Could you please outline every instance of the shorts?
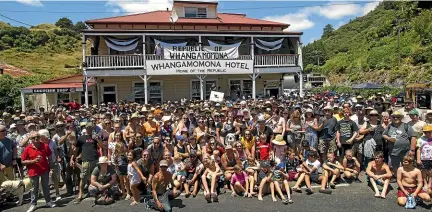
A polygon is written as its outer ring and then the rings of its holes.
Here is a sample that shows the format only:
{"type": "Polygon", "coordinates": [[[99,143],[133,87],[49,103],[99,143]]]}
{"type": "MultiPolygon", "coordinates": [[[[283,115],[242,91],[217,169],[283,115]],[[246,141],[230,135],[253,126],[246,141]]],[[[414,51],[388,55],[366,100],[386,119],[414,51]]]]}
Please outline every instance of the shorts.
{"type": "Polygon", "coordinates": [[[432,168],[432,161],[430,160],[422,160],[422,162],[421,160],[422,164],[419,168],[423,170],[431,170],[432,168]]]}
{"type": "Polygon", "coordinates": [[[3,171],[0,171],[0,186],[1,184],[1,183],[6,181],[9,180],[13,180],[11,181],[15,180],[14,168],[12,166],[8,166],[10,167],[6,167],[3,171]]]}
{"type": "Polygon", "coordinates": [[[186,180],[192,180],[195,173],[193,172],[187,172],[186,176],[186,180]]]}
{"type": "Polygon", "coordinates": [[[286,180],[291,181],[296,181],[297,179],[296,175],[299,174],[295,171],[289,171],[288,174],[288,179],[286,180]]]}
{"type": "Polygon", "coordinates": [[[311,174],[310,177],[311,182],[318,183],[319,183],[319,174],[311,174]]]}
{"type": "Polygon", "coordinates": [[[335,152],[337,150],[336,139],[336,138],[333,139],[329,141],[326,141],[322,139],[319,139],[318,149],[321,154],[324,154],[330,152],[335,152]]]}
{"type": "Polygon", "coordinates": [[[88,162],[82,162],[81,168],[81,172],[80,177],[84,182],[89,181],[92,173],[94,169],[94,168],[98,166],[98,162],[96,161],[90,161],[88,162]]]}
{"type": "Polygon", "coordinates": [[[126,176],[127,174],[127,166],[123,165],[119,166],[116,166],[116,174],[120,176],[126,176]]]}
{"type": "MultiPolygon", "coordinates": [[[[417,188],[418,187],[404,187],[407,192],[411,194],[415,192],[417,188]]],[[[406,197],[406,196],[402,190],[400,189],[398,189],[397,196],[398,197],[406,197]]],[[[421,189],[419,193],[419,194],[424,193],[426,192],[422,189],[421,189]]]]}

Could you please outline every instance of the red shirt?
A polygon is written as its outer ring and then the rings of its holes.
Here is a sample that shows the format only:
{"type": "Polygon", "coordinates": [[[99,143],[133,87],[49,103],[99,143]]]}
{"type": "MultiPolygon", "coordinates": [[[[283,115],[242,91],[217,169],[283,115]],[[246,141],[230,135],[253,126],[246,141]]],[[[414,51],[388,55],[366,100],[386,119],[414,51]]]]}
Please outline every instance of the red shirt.
{"type": "Polygon", "coordinates": [[[258,143],[257,147],[259,150],[259,159],[262,160],[269,160],[269,156],[270,150],[271,148],[270,143],[265,143],[265,144],[261,142],[259,143],[258,143]]]}
{"type": "Polygon", "coordinates": [[[71,101],[73,102],[67,103],[66,102],[65,106],[69,107],[70,110],[79,110],[81,106],[77,102],[71,101]]]}
{"type": "Polygon", "coordinates": [[[52,153],[48,145],[49,144],[42,143],[42,141],[37,149],[33,144],[28,145],[24,150],[22,154],[21,161],[28,160],[32,160],[36,159],[39,155],[41,156],[41,160],[38,162],[34,164],[27,165],[28,173],[29,177],[38,176],[44,173],[49,170],[48,156],[49,157],[50,157],[52,153]]]}

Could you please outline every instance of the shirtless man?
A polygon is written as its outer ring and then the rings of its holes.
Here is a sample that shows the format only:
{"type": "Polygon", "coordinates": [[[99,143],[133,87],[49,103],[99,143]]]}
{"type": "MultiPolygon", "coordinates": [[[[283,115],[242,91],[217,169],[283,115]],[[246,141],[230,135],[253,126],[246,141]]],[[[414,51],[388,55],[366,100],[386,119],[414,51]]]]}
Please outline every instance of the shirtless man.
{"type": "Polygon", "coordinates": [[[145,199],[146,208],[152,208],[159,211],[171,212],[172,210],[169,200],[171,200],[179,196],[180,194],[174,184],[171,173],[167,171],[168,166],[168,162],[165,160],[161,160],[159,164],[160,168],[158,172],[155,175],[152,180],[152,193],[153,199],[149,200],[145,199]],[[167,185],[171,185],[174,190],[167,190],[167,185]]]}
{"type": "Polygon", "coordinates": [[[384,163],[384,153],[380,151],[374,154],[374,161],[369,162],[367,168],[366,172],[369,177],[370,177],[370,181],[372,185],[375,192],[375,197],[385,199],[392,174],[388,165],[384,163]],[[378,189],[377,184],[382,185],[383,185],[383,189],[381,195],[380,194],[378,189]]]}
{"type": "Polygon", "coordinates": [[[426,192],[422,190],[423,185],[423,181],[421,171],[414,167],[414,158],[411,156],[404,156],[401,168],[400,166],[397,171],[397,183],[399,187],[397,195],[397,201],[400,206],[405,206],[407,200],[407,196],[411,194],[414,198],[418,197],[422,199],[423,201],[428,202],[432,199],[430,197],[426,192]]]}

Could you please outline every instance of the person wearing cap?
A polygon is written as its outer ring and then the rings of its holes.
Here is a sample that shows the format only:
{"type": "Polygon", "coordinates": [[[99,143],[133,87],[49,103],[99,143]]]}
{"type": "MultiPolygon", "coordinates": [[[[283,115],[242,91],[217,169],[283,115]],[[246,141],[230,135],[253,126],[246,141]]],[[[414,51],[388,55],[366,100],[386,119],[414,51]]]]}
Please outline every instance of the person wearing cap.
{"type": "Polygon", "coordinates": [[[173,180],[172,175],[168,170],[167,172],[168,166],[168,161],[162,159],[159,164],[159,170],[154,176],[151,184],[151,188],[153,199],[144,199],[144,203],[146,204],[146,207],[160,211],[172,212],[172,208],[170,202],[170,201],[176,198],[181,194],[178,192],[173,180]],[[168,190],[167,187],[170,184],[173,190],[168,190]]]}
{"type": "Polygon", "coordinates": [[[324,116],[323,120],[324,124],[322,128],[322,133],[320,138],[319,139],[319,143],[318,147],[320,154],[321,158],[326,161],[327,153],[330,152],[336,152],[337,148],[336,141],[336,136],[337,128],[336,130],[337,121],[335,117],[333,117],[333,108],[329,106],[325,106],[323,110],[324,112],[324,116]]]}
{"type": "Polygon", "coordinates": [[[13,140],[9,139],[6,135],[7,131],[7,129],[5,125],[0,125],[0,185],[2,184],[1,183],[7,180],[14,180],[15,178],[14,170],[13,166],[17,164],[17,147],[13,140]]]}
{"type": "Polygon", "coordinates": [[[412,110],[408,112],[409,118],[410,116],[411,121],[408,122],[408,125],[411,126],[414,132],[414,136],[417,138],[420,138],[423,134],[422,129],[423,131],[423,128],[426,124],[427,123],[419,119],[420,115],[417,109],[412,109],[412,110]]]}
{"type": "Polygon", "coordinates": [[[337,125],[336,126],[336,139],[337,145],[339,148],[339,154],[342,158],[343,157],[346,150],[351,149],[358,134],[358,127],[356,123],[350,119],[351,114],[351,110],[349,108],[345,108],[343,111],[344,116],[342,120],[338,121],[337,125]]]}
{"type": "Polygon", "coordinates": [[[139,132],[139,133],[144,134],[145,132],[143,127],[139,124],[138,116],[139,115],[135,113],[129,118],[128,123],[123,132],[123,139],[127,141],[129,141],[129,138],[133,136],[135,136],[135,134],[139,132]]]}
{"type": "Polygon", "coordinates": [[[430,173],[430,170],[432,170],[432,156],[431,152],[432,146],[432,125],[425,125],[422,130],[423,132],[423,136],[421,136],[417,141],[417,145],[416,143],[417,150],[416,159],[418,167],[421,169],[423,175],[424,183],[427,193],[431,195],[432,193],[431,183],[432,179],[432,173],[430,173]]]}
{"type": "Polygon", "coordinates": [[[305,129],[305,140],[310,143],[308,145],[314,149],[318,149],[318,133],[322,127],[324,122],[320,121],[322,122],[319,121],[319,116],[317,119],[312,108],[308,108],[305,112],[305,118],[304,120],[306,128],[305,129]]]}
{"type": "Polygon", "coordinates": [[[272,129],[266,125],[266,121],[264,117],[263,116],[259,116],[258,119],[258,127],[254,128],[252,131],[252,135],[256,137],[257,136],[262,135],[260,134],[265,134],[267,139],[267,143],[270,143],[274,138],[274,134],[272,129]]]}
{"type": "Polygon", "coordinates": [[[42,143],[40,139],[40,135],[36,132],[30,132],[29,137],[30,143],[24,150],[21,157],[22,164],[27,167],[28,175],[31,179],[33,186],[31,193],[31,205],[27,212],[33,212],[36,208],[39,192],[39,183],[41,180],[42,189],[44,197],[46,204],[50,209],[56,206],[51,200],[50,194],[49,183],[49,174],[51,165],[53,162],[51,157],[52,153],[50,148],[47,143],[42,143]]]}
{"type": "Polygon", "coordinates": [[[396,110],[392,115],[392,120],[391,124],[387,127],[383,133],[383,137],[388,143],[390,151],[389,152],[394,175],[397,173],[397,169],[399,168],[403,158],[406,154],[410,154],[412,157],[415,153],[416,148],[416,139],[414,135],[413,129],[407,124],[402,122],[403,114],[396,110]]]}
{"type": "Polygon", "coordinates": [[[94,129],[94,122],[86,122],[85,131],[87,133],[81,136],[77,139],[77,144],[78,151],[77,155],[82,155],[82,162],[81,167],[82,167],[80,179],[79,192],[77,197],[74,201],[75,204],[79,204],[83,200],[84,188],[86,182],[90,181],[91,174],[94,168],[97,166],[98,162],[99,155],[98,151],[103,145],[101,138],[95,134],[94,129]]]}
{"type": "Polygon", "coordinates": [[[95,198],[95,203],[105,205],[113,203],[113,199],[114,195],[118,192],[117,177],[113,167],[108,164],[108,158],[105,156],[103,156],[98,159],[98,165],[91,171],[90,184],[88,188],[89,194],[95,198]]]}

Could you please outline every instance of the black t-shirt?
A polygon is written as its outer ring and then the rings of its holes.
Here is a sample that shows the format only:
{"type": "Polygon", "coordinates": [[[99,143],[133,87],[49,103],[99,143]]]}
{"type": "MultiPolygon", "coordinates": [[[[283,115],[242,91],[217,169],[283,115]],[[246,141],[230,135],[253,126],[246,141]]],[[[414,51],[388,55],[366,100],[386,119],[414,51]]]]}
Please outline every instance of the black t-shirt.
{"type": "Polygon", "coordinates": [[[92,172],[92,176],[96,176],[97,178],[97,182],[103,185],[109,183],[111,180],[111,176],[115,174],[115,173],[114,169],[110,166],[108,164],[106,174],[102,175],[100,175],[99,166],[95,167],[93,171],[92,172]]]}
{"type": "MultiPolygon", "coordinates": [[[[323,140],[328,141],[333,140],[336,136],[336,131],[337,119],[334,117],[329,118],[331,119],[326,119],[324,125],[323,124],[323,129],[321,130],[322,134],[321,133],[323,140]]],[[[324,122],[324,119],[323,120],[324,122]]]]}
{"type": "Polygon", "coordinates": [[[286,167],[285,165],[286,171],[287,173],[291,171],[291,172],[293,171],[297,171],[297,167],[300,165],[300,161],[296,159],[295,159],[292,161],[290,161],[289,158],[286,162],[286,167]]]}
{"type": "Polygon", "coordinates": [[[340,135],[340,140],[341,144],[347,144],[346,141],[350,139],[353,135],[355,131],[356,133],[358,130],[357,124],[354,121],[350,120],[345,120],[343,119],[339,121],[336,126],[336,130],[339,131],[340,135]]]}
{"type": "Polygon", "coordinates": [[[266,126],[265,125],[264,131],[260,131],[258,128],[254,128],[252,131],[252,135],[256,137],[258,137],[262,134],[265,134],[267,137],[267,142],[270,143],[271,141],[271,137],[273,134],[273,132],[270,127],[266,126]]]}
{"type": "Polygon", "coordinates": [[[152,159],[148,159],[147,163],[145,164],[143,163],[143,159],[139,159],[138,161],[137,159],[137,164],[141,169],[141,171],[146,178],[149,177],[151,169],[150,171],[150,169],[152,164],[153,164],[153,160],[152,159]]]}
{"type": "Polygon", "coordinates": [[[97,141],[96,141],[91,137],[88,135],[82,135],[84,136],[80,136],[77,141],[77,146],[82,154],[82,161],[84,162],[93,161],[97,161],[98,159],[98,150],[97,152],[98,146],[97,141]]]}

